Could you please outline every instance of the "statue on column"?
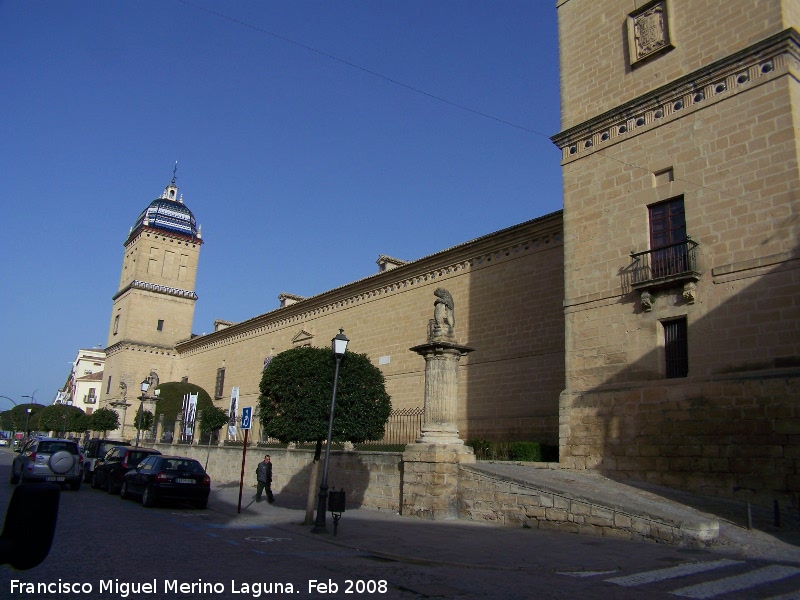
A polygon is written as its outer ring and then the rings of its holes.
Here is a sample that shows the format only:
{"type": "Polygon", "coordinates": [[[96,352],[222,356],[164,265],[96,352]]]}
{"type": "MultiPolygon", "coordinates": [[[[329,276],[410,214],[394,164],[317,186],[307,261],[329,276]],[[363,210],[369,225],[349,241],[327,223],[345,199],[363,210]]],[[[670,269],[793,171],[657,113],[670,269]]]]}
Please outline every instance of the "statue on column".
{"type": "Polygon", "coordinates": [[[429,335],[430,339],[453,338],[454,334],[455,319],[454,314],[454,302],[450,293],[445,288],[438,288],[433,292],[437,298],[434,303],[434,317],[432,325],[432,330],[429,335]]]}

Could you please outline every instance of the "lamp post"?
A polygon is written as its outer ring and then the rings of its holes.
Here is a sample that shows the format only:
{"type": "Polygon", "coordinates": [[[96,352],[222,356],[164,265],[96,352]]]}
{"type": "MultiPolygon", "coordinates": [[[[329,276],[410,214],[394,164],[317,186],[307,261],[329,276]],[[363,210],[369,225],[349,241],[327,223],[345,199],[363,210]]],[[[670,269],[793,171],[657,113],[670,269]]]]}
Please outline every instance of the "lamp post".
{"type": "Polygon", "coordinates": [[[135,447],[138,448],[140,439],[140,430],[141,422],[143,414],[143,403],[147,395],[150,386],[150,382],[149,378],[145,378],[140,384],[141,394],[139,397],[140,401],[140,407],[136,418],[137,430],[137,434],[135,447]]]}
{"type": "Polygon", "coordinates": [[[25,434],[25,438],[27,442],[28,436],[28,428],[30,415],[32,411],[32,409],[27,407],[26,412],[26,419],[25,434]]]}
{"type": "Polygon", "coordinates": [[[141,395],[139,396],[140,404],[139,410],[135,419],[137,427],[137,434],[135,447],[138,448],[140,439],[141,426],[144,410],[143,405],[144,401],[151,401],[158,398],[160,390],[158,389],[155,390],[155,396],[148,395],[148,391],[151,386],[157,386],[159,381],[158,375],[154,372],[151,371],[148,377],[143,380],[140,385],[141,395]]]}
{"type": "Polygon", "coordinates": [[[334,415],[339,368],[340,362],[345,354],[349,340],[344,334],[343,329],[340,329],[338,334],[332,339],[332,349],[335,359],[335,372],[333,390],[329,418],[325,456],[325,462],[320,489],[317,514],[314,527],[312,531],[315,533],[327,533],[326,524],[326,519],[328,492],[327,482],[334,415]]]}
{"type": "Polygon", "coordinates": [[[2,395],[0,395],[0,398],[3,398],[9,401],[15,406],[17,406],[17,403],[10,398],[6,396],[2,395]]]}

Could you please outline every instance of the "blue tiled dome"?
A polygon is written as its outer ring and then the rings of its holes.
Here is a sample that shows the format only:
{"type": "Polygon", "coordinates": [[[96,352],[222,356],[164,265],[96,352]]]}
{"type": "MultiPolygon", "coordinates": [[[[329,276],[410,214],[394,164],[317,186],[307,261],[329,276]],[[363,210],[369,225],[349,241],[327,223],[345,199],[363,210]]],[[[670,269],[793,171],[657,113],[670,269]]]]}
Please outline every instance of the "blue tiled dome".
{"type": "Polygon", "coordinates": [[[177,188],[173,183],[166,187],[161,197],[153,201],[138,217],[130,233],[135,232],[142,227],[146,227],[163,230],[184,235],[193,238],[199,238],[200,236],[194,215],[182,201],[182,199],[177,199],[177,188]]]}

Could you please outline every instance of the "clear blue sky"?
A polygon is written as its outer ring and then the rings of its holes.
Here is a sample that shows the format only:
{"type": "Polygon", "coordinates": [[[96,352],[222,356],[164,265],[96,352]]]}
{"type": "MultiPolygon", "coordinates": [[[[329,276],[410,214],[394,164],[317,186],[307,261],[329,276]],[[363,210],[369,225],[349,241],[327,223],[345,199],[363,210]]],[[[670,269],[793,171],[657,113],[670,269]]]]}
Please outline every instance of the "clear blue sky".
{"type": "MultiPolygon", "coordinates": [[[[194,333],[211,332],[215,317],[237,322],[277,308],[279,292],[311,296],[375,273],[379,253],[409,261],[561,208],[560,154],[547,137],[559,131],[558,55],[555,0],[253,1],[174,0],[51,2],[0,1],[0,194],[2,198],[0,394],[21,402],[34,391],[39,403],[50,403],[66,379],[78,348],[105,346],[113,294],[117,291],[125,237],[138,215],[169,183],[176,160],[181,194],[202,227],[205,242],[200,255],[194,333]]],[[[0,397],[0,411],[12,405],[0,397]]]]}

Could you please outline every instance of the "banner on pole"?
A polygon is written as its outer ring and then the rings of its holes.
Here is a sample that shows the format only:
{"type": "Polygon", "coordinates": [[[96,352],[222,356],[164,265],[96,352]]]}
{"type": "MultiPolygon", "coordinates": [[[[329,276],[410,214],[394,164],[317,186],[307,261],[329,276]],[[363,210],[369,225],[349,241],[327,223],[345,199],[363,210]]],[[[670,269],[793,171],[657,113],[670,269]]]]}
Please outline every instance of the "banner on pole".
{"type": "Polygon", "coordinates": [[[235,439],[237,431],[236,422],[236,418],[238,407],[239,391],[239,387],[232,387],[231,398],[229,408],[228,437],[235,439]]]}

